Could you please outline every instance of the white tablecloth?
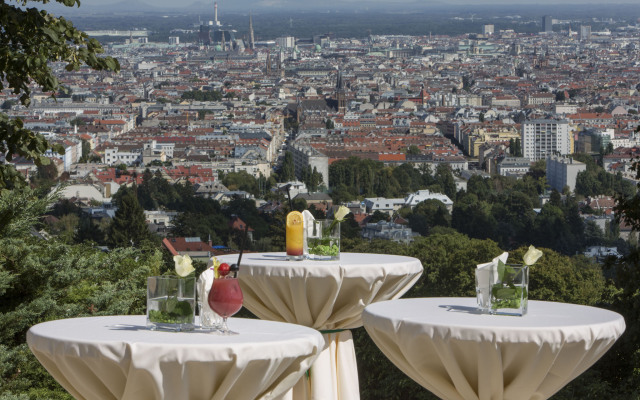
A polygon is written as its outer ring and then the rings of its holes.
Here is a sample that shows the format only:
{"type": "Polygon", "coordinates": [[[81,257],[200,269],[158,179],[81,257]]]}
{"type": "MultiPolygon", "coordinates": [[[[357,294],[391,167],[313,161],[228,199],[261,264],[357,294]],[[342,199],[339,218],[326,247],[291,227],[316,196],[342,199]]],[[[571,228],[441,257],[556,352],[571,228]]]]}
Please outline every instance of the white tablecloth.
{"type": "Polygon", "coordinates": [[[130,399],[135,400],[186,399],[269,399],[281,397],[300,379],[316,358],[324,344],[323,338],[317,331],[301,326],[265,321],[235,318],[229,319],[229,327],[241,334],[233,336],[224,336],[201,332],[185,332],[179,333],[147,330],[145,316],[109,316],[50,321],[33,326],[27,333],[27,342],[32,352],[58,382],[77,399],[130,399]]]}
{"type": "MultiPolygon", "coordinates": [[[[295,323],[325,331],[348,329],[362,326],[361,314],[365,306],[375,302],[399,298],[413,286],[423,272],[423,267],[418,259],[404,256],[354,253],[342,253],[338,261],[288,261],[284,253],[245,253],[242,259],[239,274],[240,283],[244,294],[244,306],[262,319],[295,323]]],[[[311,369],[311,381],[302,379],[294,389],[293,397],[297,399],[338,400],[359,400],[359,390],[356,360],[351,331],[345,331],[325,333],[326,346],[311,369]]],[[[222,262],[237,263],[237,255],[218,257],[222,262]]]]}
{"type": "Polygon", "coordinates": [[[625,321],[619,314],[599,308],[560,303],[529,301],[528,314],[522,317],[486,315],[477,313],[475,298],[417,298],[377,303],[367,307],[363,314],[365,328],[381,351],[404,373],[441,398],[453,400],[492,399],[536,400],[548,398],[595,363],[613,344],[625,330],[625,321]]]}

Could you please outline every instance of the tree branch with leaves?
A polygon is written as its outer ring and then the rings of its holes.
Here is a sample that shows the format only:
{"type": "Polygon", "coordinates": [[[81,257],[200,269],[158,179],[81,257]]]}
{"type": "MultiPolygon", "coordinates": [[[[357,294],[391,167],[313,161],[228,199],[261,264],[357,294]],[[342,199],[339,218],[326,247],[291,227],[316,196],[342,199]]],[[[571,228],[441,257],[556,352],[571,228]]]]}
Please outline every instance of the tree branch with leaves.
{"type": "MultiPolygon", "coordinates": [[[[32,85],[36,85],[53,96],[62,87],[51,68],[50,62],[66,63],[65,70],[70,71],[79,69],[83,64],[96,70],[119,71],[121,67],[115,58],[99,55],[105,52],[100,43],[74,27],[70,21],[34,7],[27,7],[29,3],[49,3],[49,0],[19,0],[12,3],[0,0],[0,90],[10,88],[13,94],[18,95],[20,103],[25,106],[30,106],[32,85]]],[[[51,146],[42,135],[24,128],[23,121],[19,118],[11,118],[6,114],[0,112],[0,153],[10,162],[16,154],[33,161],[39,166],[50,162],[43,154],[50,148],[59,153],[64,154],[62,146],[51,146]]],[[[24,186],[25,182],[21,175],[10,165],[0,165],[0,189],[24,186]]],[[[80,6],[80,0],[54,0],[68,7],[80,6]]]]}

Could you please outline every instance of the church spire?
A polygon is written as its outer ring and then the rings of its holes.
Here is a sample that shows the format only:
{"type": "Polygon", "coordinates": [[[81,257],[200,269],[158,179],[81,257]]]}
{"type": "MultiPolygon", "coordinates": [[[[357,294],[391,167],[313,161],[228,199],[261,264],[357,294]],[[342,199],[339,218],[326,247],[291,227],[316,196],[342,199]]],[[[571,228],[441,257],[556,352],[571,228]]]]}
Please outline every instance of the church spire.
{"type": "Polygon", "coordinates": [[[253,50],[255,49],[254,34],[252,20],[252,14],[250,11],[249,21],[249,25],[250,41],[249,46],[250,44],[250,49],[253,50]]]}

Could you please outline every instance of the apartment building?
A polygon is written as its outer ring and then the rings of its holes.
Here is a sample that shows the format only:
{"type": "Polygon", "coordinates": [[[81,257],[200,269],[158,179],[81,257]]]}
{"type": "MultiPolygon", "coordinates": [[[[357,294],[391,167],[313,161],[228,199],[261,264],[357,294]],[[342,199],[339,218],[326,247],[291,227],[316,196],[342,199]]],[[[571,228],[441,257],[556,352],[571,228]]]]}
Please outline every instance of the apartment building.
{"type": "Polygon", "coordinates": [[[291,152],[294,162],[296,176],[301,177],[303,168],[309,166],[313,171],[314,167],[323,176],[323,184],[327,187],[329,187],[329,166],[328,157],[312,147],[304,144],[295,144],[288,146],[287,151],[291,152]]]}
{"type": "Polygon", "coordinates": [[[570,133],[568,120],[540,120],[535,120],[527,121],[522,124],[521,137],[523,156],[531,161],[535,161],[547,158],[548,156],[556,154],[563,155],[567,155],[573,153],[573,142],[570,133]]]}
{"type": "Polygon", "coordinates": [[[577,176],[579,172],[586,171],[586,164],[575,160],[569,157],[550,156],[546,158],[546,178],[549,185],[561,193],[565,186],[568,186],[571,191],[575,190],[577,176]]]}

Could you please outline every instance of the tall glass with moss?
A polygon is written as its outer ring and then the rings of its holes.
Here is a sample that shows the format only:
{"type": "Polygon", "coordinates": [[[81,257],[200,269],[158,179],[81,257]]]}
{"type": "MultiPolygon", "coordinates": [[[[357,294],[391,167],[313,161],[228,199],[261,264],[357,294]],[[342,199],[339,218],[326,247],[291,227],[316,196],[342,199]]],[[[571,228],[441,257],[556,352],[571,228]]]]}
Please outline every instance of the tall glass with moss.
{"type": "Polygon", "coordinates": [[[323,219],[311,221],[312,227],[308,231],[307,241],[308,253],[308,258],[312,260],[338,260],[340,257],[340,223],[336,220],[330,220],[323,219]]]}
{"type": "Polygon", "coordinates": [[[153,276],[147,278],[147,326],[153,330],[189,331],[194,329],[196,296],[195,298],[195,277],[190,277],[184,278],[172,276],[153,276]]]}
{"type": "Polygon", "coordinates": [[[499,259],[495,267],[490,270],[490,285],[489,310],[490,314],[506,315],[523,316],[527,313],[528,305],[529,269],[544,253],[536,248],[531,245],[524,256],[522,264],[508,264],[499,259]]]}
{"type": "MultiPolygon", "coordinates": [[[[529,266],[525,265],[505,264],[499,261],[497,275],[490,278],[493,283],[491,287],[489,309],[491,314],[522,316],[527,313],[528,305],[529,266]]],[[[490,274],[495,275],[494,270],[490,274]]]]}
{"type": "Polygon", "coordinates": [[[147,278],[147,327],[152,330],[188,331],[195,329],[196,281],[191,259],[188,255],[182,256],[178,255],[174,257],[176,275],[152,276],[147,278]]]}

